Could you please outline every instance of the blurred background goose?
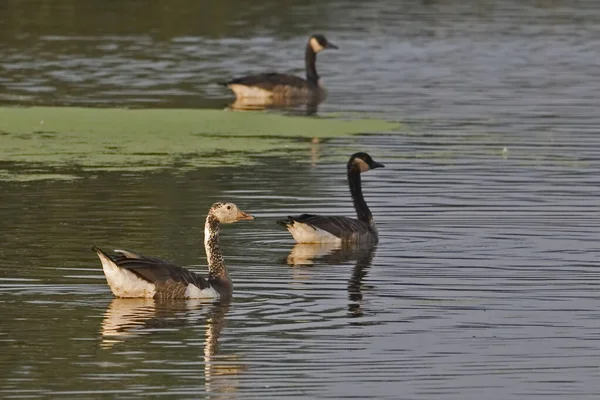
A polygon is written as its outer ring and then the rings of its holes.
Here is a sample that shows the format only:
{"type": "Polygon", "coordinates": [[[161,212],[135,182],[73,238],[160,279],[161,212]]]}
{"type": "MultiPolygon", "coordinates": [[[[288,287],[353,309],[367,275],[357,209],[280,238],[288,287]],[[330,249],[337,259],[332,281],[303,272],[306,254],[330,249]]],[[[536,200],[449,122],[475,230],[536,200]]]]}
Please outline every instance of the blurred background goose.
{"type": "Polygon", "coordinates": [[[339,216],[326,216],[307,214],[296,216],[289,216],[284,220],[276,221],[281,225],[285,226],[298,243],[317,243],[378,241],[378,235],[371,211],[367,205],[362,193],[361,179],[360,174],[372,169],[385,167],[384,165],[373,160],[369,154],[359,151],[351,156],[347,165],[347,177],[351,195],[357,215],[357,219],[339,216]]]}
{"type": "Polygon", "coordinates": [[[144,298],[167,299],[186,298],[190,299],[207,298],[225,298],[231,296],[233,286],[224,262],[220,247],[219,236],[219,228],[221,223],[232,223],[243,220],[254,220],[253,216],[238,209],[234,203],[216,202],[210,209],[206,219],[204,243],[206,252],[209,272],[207,278],[202,277],[184,268],[160,259],[146,256],[125,250],[115,250],[116,255],[110,255],[95,246],[93,248],[100,258],[107,281],[114,295],[121,298],[144,298]]]}
{"type": "Polygon", "coordinates": [[[320,84],[320,78],[316,69],[316,54],[325,49],[337,49],[338,47],[331,43],[323,35],[317,34],[310,37],[306,46],[305,53],[305,57],[306,79],[301,78],[294,75],[275,73],[265,73],[238,78],[222,84],[231,89],[235,94],[238,100],[260,103],[273,104],[281,102],[287,104],[294,98],[298,99],[323,98],[327,94],[320,84]]]}

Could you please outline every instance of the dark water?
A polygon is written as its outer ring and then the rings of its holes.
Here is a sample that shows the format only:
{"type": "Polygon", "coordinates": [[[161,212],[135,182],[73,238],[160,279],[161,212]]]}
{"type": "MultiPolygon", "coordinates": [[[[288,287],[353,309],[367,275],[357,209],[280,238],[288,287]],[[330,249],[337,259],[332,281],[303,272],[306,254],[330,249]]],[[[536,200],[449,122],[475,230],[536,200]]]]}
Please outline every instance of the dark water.
{"type": "Polygon", "coordinates": [[[0,5],[0,100],[5,104],[183,107],[225,107],[233,97],[213,83],[235,75],[273,68],[302,74],[302,49],[308,32],[323,31],[341,50],[320,55],[318,67],[331,94],[318,113],[355,113],[404,122],[405,130],[391,134],[369,132],[357,137],[335,139],[290,152],[290,158],[260,158],[257,166],[137,172],[81,172],[75,180],[0,181],[0,396],[7,398],[136,397],[151,395],[179,398],[325,398],[496,399],[596,398],[600,393],[599,199],[600,169],[598,37],[600,33],[600,7],[593,2],[541,1],[468,2],[446,1],[356,3],[347,1],[261,3],[173,1],[4,1],[0,5]],[[222,230],[224,252],[235,286],[235,298],[228,304],[113,299],[90,245],[131,248],[205,271],[202,240],[204,216],[211,203],[228,198],[258,217],[254,222],[228,226],[222,230]],[[294,246],[290,236],[273,222],[282,215],[304,212],[352,215],[344,177],[344,159],[355,150],[366,150],[387,167],[364,175],[365,193],[382,234],[377,249],[333,250],[294,246]]]}

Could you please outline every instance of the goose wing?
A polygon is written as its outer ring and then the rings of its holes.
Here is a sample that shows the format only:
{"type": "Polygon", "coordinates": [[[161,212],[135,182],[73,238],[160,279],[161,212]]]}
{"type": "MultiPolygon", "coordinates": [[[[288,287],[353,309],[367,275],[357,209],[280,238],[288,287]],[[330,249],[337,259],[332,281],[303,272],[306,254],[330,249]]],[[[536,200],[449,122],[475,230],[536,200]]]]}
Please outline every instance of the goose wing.
{"type": "Polygon", "coordinates": [[[337,237],[345,239],[355,234],[365,234],[371,231],[370,227],[366,222],[351,218],[339,216],[325,216],[309,214],[303,214],[299,216],[288,216],[287,220],[278,221],[281,225],[288,226],[297,223],[305,224],[328,232],[337,237]]]}
{"type": "Polygon", "coordinates": [[[93,249],[101,252],[107,257],[111,259],[118,267],[126,269],[132,272],[141,278],[156,285],[157,292],[166,292],[173,293],[179,290],[185,291],[188,285],[192,284],[200,289],[211,288],[209,282],[204,278],[184,268],[164,260],[154,257],[145,256],[128,250],[115,250],[115,255],[109,255],[97,248],[93,249]]]}
{"type": "Polygon", "coordinates": [[[262,74],[252,75],[234,79],[226,83],[227,86],[235,84],[251,87],[256,87],[270,91],[279,86],[287,86],[297,88],[304,88],[310,85],[305,79],[293,75],[277,73],[264,73],[262,74]]]}

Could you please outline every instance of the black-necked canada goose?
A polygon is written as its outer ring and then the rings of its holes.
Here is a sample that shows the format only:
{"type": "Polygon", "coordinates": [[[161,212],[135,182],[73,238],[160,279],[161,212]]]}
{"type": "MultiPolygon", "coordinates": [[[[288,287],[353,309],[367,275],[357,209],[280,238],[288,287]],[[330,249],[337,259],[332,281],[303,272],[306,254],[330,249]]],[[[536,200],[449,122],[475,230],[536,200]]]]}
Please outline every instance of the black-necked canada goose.
{"type": "Polygon", "coordinates": [[[144,256],[127,250],[115,250],[116,255],[110,255],[95,246],[92,249],[98,253],[109,286],[116,297],[125,298],[191,299],[204,298],[226,298],[231,296],[233,285],[226,268],[220,247],[219,236],[220,223],[232,223],[243,220],[254,220],[253,216],[240,210],[234,203],[216,202],[210,209],[206,218],[204,242],[209,272],[207,278],[202,277],[184,268],[157,258],[144,256]]]}
{"type": "Polygon", "coordinates": [[[324,216],[308,214],[303,214],[299,216],[289,216],[284,220],[276,221],[286,227],[298,243],[316,243],[349,242],[378,241],[378,234],[372,214],[363,197],[360,174],[372,169],[385,167],[382,163],[375,162],[369,154],[359,151],[351,156],[347,165],[347,178],[351,194],[358,219],[338,216],[324,216]]]}
{"type": "Polygon", "coordinates": [[[324,97],[325,93],[324,89],[321,87],[316,69],[316,54],[325,49],[337,49],[338,47],[331,43],[322,35],[317,34],[310,37],[306,46],[305,55],[306,79],[301,78],[293,75],[277,73],[265,73],[238,78],[222,84],[232,89],[238,99],[257,99],[272,100],[277,97],[283,101],[289,98],[299,98],[324,97]]]}

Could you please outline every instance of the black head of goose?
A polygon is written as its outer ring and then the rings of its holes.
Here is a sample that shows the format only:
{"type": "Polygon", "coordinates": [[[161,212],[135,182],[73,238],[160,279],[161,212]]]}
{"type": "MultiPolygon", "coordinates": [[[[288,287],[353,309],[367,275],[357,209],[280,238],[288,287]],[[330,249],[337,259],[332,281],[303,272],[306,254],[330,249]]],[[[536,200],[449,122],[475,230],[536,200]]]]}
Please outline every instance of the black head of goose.
{"type": "Polygon", "coordinates": [[[363,151],[351,155],[347,165],[347,177],[351,195],[357,215],[357,219],[339,216],[325,216],[309,214],[304,214],[297,216],[289,216],[284,220],[276,221],[281,225],[285,226],[292,235],[296,242],[301,243],[361,242],[370,241],[375,243],[378,239],[378,234],[372,214],[363,196],[361,182],[361,174],[372,169],[385,167],[384,165],[373,160],[371,156],[363,151]]]}
{"type": "Polygon", "coordinates": [[[216,202],[210,209],[206,218],[204,243],[206,252],[209,272],[206,278],[184,268],[160,259],[146,256],[128,250],[113,250],[116,254],[110,255],[95,246],[91,248],[98,254],[109,286],[116,297],[125,298],[189,299],[202,298],[226,298],[231,296],[233,287],[232,282],[227,271],[221,251],[219,240],[219,228],[221,223],[232,223],[244,220],[254,220],[253,216],[242,211],[234,203],[216,202]]]}
{"type": "Polygon", "coordinates": [[[275,73],[266,73],[246,76],[223,83],[223,85],[229,87],[235,94],[238,99],[262,99],[272,104],[278,97],[282,101],[291,98],[307,98],[325,95],[324,89],[320,86],[319,76],[316,69],[316,54],[326,49],[337,49],[338,47],[327,40],[324,35],[316,34],[310,37],[306,45],[305,52],[305,57],[306,79],[301,78],[294,75],[275,73]]]}

